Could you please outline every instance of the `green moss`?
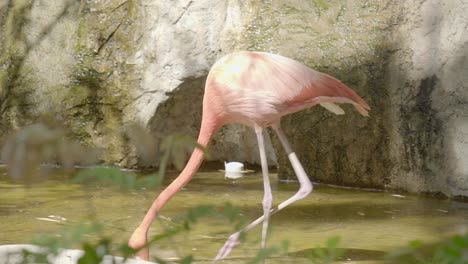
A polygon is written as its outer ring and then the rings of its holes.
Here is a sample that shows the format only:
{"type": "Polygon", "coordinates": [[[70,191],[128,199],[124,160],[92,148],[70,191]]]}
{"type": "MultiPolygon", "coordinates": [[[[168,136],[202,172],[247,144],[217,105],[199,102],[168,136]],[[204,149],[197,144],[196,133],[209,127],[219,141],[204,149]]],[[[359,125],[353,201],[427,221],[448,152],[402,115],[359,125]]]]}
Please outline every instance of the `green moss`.
{"type": "Polygon", "coordinates": [[[323,0],[315,0],[313,1],[315,6],[319,9],[326,10],[329,8],[329,4],[323,0]]]}
{"type": "Polygon", "coordinates": [[[314,0],[315,10],[318,17],[321,17],[323,13],[324,12],[328,10],[330,6],[329,5],[328,3],[323,0],[314,0]]]}
{"type": "Polygon", "coordinates": [[[90,145],[105,148],[105,154],[102,158],[106,161],[114,163],[120,161],[125,151],[125,141],[120,132],[123,121],[122,107],[130,102],[129,91],[133,86],[133,76],[137,74],[131,65],[127,65],[124,60],[118,60],[114,58],[124,58],[133,54],[137,46],[134,36],[137,32],[134,22],[137,12],[137,6],[134,1],[127,1],[118,5],[114,2],[101,3],[97,2],[87,3],[84,7],[80,18],[76,36],[75,56],[76,62],[70,75],[71,85],[67,90],[66,103],[71,106],[68,115],[70,117],[68,125],[76,137],[90,145]]]}
{"type": "Polygon", "coordinates": [[[71,79],[72,83],[76,85],[85,87],[90,90],[95,90],[101,88],[101,77],[97,70],[93,68],[93,64],[96,58],[96,54],[88,50],[83,49],[78,53],[77,58],[77,63],[74,68],[72,74],[71,79]]]}
{"type": "Polygon", "coordinates": [[[27,113],[26,109],[18,107],[18,105],[25,105],[29,104],[29,97],[25,88],[28,84],[27,78],[23,77],[21,73],[25,70],[23,66],[23,62],[28,54],[25,47],[25,35],[23,29],[28,17],[31,4],[26,1],[16,1],[9,6],[3,19],[4,26],[1,28],[2,42],[0,53],[0,126],[3,132],[14,126],[14,117],[27,113]]]}

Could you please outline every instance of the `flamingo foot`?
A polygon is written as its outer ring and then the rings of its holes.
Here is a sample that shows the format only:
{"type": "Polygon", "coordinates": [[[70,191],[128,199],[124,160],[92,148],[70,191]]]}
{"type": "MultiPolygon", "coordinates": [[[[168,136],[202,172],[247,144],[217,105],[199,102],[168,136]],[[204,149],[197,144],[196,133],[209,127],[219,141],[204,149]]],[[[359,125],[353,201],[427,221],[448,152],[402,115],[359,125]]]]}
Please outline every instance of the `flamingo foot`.
{"type": "Polygon", "coordinates": [[[137,228],[133,233],[130,238],[128,242],[128,246],[133,249],[138,250],[138,251],[135,256],[138,259],[147,260],[145,261],[149,260],[149,251],[147,245],[146,247],[147,240],[147,236],[146,232],[145,232],[139,228],[137,228]]]}
{"type": "Polygon", "coordinates": [[[215,262],[224,258],[231,252],[234,247],[240,243],[239,239],[240,235],[240,232],[238,232],[231,235],[230,235],[228,239],[218,253],[218,254],[215,259],[215,262]]]}

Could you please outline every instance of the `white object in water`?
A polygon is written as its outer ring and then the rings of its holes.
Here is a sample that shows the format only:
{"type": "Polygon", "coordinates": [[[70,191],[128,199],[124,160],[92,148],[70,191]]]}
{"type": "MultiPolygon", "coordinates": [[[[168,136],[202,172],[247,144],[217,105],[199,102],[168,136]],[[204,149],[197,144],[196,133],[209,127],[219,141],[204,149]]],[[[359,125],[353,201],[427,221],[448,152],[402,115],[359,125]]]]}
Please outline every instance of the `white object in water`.
{"type": "Polygon", "coordinates": [[[67,219],[61,216],[51,215],[50,214],[47,218],[43,218],[43,217],[36,218],[37,220],[53,222],[62,223],[67,220],[67,219]]]}
{"type": "MultiPolygon", "coordinates": [[[[42,254],[47,255],[48,263],[57,264],[76,264],[81,257],[85,252],[81,250],[65,249],[60,249],[58,255],[54,255],[48,252],[46,248],[40,247],[35,245],[25,244],[18,244],[14,245],[0,245],[0,264],[12,264],[31,263],[24,258],[23,252],[25,251],[38,254],[42,254]]],[[[126,260],[122,257],[117,257],[106,255],[100,263],[105,264],[158,264],[157,263],[134,259],[126,259],[126,260]]]]}
{"type": "Polygon", "coordinates": [[[236,179],[242,177],[245,172],[243,163],[237,162],[225,162],[225,177],[233,179],[236,179]]]}

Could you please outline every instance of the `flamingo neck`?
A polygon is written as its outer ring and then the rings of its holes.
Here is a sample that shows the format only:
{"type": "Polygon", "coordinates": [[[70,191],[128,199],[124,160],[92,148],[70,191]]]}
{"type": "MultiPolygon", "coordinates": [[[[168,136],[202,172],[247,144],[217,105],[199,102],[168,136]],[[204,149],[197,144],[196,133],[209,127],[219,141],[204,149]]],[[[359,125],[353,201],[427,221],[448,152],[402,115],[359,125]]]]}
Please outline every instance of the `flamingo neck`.
{"type": "MultiPolygon", "coordinates": [[[[148,211],[140,226],[146,233],[154,219],[156,215],[169,200],[189,182],[200,166],[204,158],[204,151],[197,146],[193,151],[187,164],[177,178],[167,187],[161,192],[148,211]]],[[[203,120],[202,123],[197,143],[200,147],[206,148],[218,127],[215,122],[209,122],[209,120],[203,120]]]]}

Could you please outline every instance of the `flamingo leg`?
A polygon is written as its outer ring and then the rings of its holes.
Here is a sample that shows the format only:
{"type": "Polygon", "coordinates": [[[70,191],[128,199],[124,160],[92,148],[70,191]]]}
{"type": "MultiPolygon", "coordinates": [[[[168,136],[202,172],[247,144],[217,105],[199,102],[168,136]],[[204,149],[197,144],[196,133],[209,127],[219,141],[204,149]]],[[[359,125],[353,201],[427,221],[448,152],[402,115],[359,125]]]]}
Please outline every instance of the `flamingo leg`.
{"type": "MultiPolygon", "coordinates": [[[[313,190],[313,186],[301,164],[298,159],[296,154],[293,152],[291,147],[282,129],[281,129],[279,121],[272,126],[272,127],[278,136],[287,154],[291,164],[300,184],[300,187],[296,194],[281,203],[276,207],[270,210],[268,216],[263,215],[245,227],[241,230],[231,235],[228,240],[223,247],[219,252],[215,260],[219,260],[225,258],[236,245],[239,244],[239,237],[241,233],[246,232],[256,226],[267,218],[272,215],[296,201],[304,198],[313,190]]],[[[263,169],[263,162],[262,164],[262,171],[263,169]]]]}
{"type": "Polygon", "coordinates": [[[262,237],[262,241],[261,245],[264,249],[266,246],[269,218],[271,210],[272,198],[272,194],[269,176],[268,167],[266,156],[264,141],[263,130],[260,126],[255,126],[255,132],[256,132],[259,149],[262,171],[264,186],[263,211],[264,212],[263,216],[240,231],[235,233],[230,236],[224,245],[220,250],[218,254],[215,259],[215,261],[225,258],[238,243],[239,245],[239,237],[241,233],[246,231],[262,222],[263,222],[262,237]]]}
{"type": "Polygon", "coordinates": [[[257,136],[258,143],[261,163],[263,179],[264,186],[264,190],[263,207],[264,216],[262,232],[262,242],[261,244],[262,248],[266,248],[266,243],[268,228],[269,219],[272,201],[272,194],[269,176],[268,167],[266,156],[264,141],[263,130],[261,127],[256,126],[255,129],[257,136]]]}
{"type": "Polygon", "coordinates": [[[292,203],[296,201],[304,198],[313,190],[313,186],[301,164],[296,155],[293,151],[283,131],[280,126],[280,122],[279,121],[272,126],[272,127],[278,136],[287,154],[294,171],[299,181],[300,187],[296,194],[291,197],[285,201],[279,204],[274,210],[275,212],[280,210],[284,208],[292,203]]]}

